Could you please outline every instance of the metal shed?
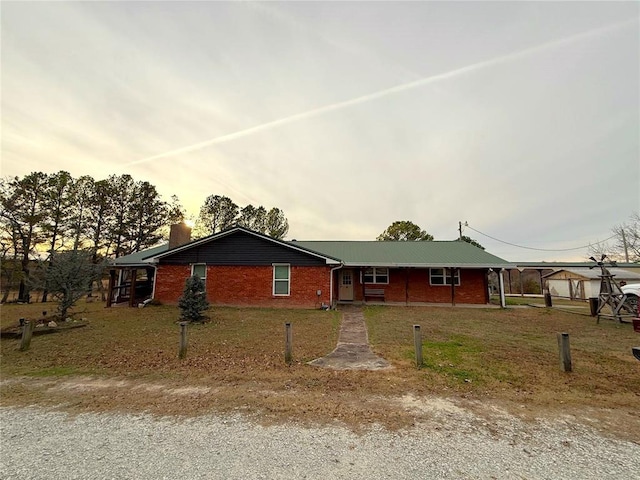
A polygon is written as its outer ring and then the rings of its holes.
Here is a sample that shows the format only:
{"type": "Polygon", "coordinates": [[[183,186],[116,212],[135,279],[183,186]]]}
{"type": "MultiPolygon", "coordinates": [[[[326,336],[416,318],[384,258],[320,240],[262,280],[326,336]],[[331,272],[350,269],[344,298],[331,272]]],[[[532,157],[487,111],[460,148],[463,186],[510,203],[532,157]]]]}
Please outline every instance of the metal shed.
{"type": "MultiPolygon", "coordinates": [[[[545,276],[549,291],[552,296],[563,297],[578,300],[585,300],[589,298],[597,298],[600,292],[600,268],[591,269],[586,267],[574,267],[559,270],[545,276]]],[[[615,278],[616,282],[636,283],[640,283],[640,274],[618,267],[607,268],[615,278]]]]}

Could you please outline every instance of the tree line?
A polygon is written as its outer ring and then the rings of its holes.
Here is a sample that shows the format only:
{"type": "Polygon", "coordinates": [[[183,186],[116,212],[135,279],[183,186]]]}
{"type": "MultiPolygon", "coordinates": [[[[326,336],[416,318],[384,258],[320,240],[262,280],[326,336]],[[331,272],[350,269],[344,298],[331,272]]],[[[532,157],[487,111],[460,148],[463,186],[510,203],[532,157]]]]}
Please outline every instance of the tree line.
{"type": "Polygon", "coordinates": [[[289,229],[289,223],[282,210],[275,207],[268,210],[261,205],[257,207],[250,204],[241,208],[227,196],[211,195],[206,198],[200,210],[194,229],[194,237],[200,237],[228,229],[233,226],[241,226],[265,234],[274,238],[281,239],[285,237],[289,229]]]}
{"type": "MultiPolygon", "coordinates": [[[[75,178],[65,171],[50,174],[34,172],[24,176],[0,179],[0,252],[4,289],[2,302],[6,302],[11,286],[19,283],[18,300],[28,302],[31,287],[35,285],[34,261],[39,260],[51,267],[56,254],[63,252],[83,252],[82,258],[90,258],[92,264],[97,265],[108,258],[115,258],[140,251],[156,245],[168,237],[169,225],[185,220],[185,209],[174,194],[169,201],[163,199],[154,185],[147,181],[137,181],[127,174],[113,175],[99,181],[87,175],[75,178]]],[[[282,211],[276,207],[269,210],[251,205],[241,208],[226,196],[210,195],[205,201],[197,218],[194,239],[220,231],[235,225],[241,225],[278,238],[284,237],[288,231],[288,222],[282,211]]],[[[42,298],[46,301],[46,286],[42,298]]]]}

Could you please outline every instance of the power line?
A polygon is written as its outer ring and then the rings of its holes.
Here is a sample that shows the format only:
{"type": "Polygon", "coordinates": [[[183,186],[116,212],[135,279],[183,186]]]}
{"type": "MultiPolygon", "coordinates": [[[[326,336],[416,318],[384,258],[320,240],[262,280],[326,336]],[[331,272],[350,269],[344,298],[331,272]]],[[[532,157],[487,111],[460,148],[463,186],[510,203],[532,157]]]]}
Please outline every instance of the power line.
{"type": "MultiPolygon", "coordinates": [[[[502,240],[477,230],[470,226],[465,222],[464,226],[482,235],[502,243],[519,248],[538,251],[551,252],[563,252],[568,251],[579,250],[587,248],[591,246],[591,244],[583,246],[571,248],[561,249],[547,249],[531,247],[519,245],[509,242],[502,240]]],[[[607,241],[617,236],[615,234],[602,241],[607,241]]]]}

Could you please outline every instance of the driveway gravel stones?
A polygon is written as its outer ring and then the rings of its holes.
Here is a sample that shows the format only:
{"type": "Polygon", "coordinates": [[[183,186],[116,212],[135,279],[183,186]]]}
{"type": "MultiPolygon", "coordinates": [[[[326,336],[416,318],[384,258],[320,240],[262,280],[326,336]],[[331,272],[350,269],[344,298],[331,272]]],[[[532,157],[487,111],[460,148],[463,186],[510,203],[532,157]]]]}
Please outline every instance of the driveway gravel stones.
{"type": "Polygon", "coordinates": [[[453,409],[444,412],[441,418],[405,431],[391,432],[375,426],[360,435],[339,426],[309,428],[292,424],[273,426],[262,426],[240,416],[206,416],[183,419],[143,415],[90,413],[73,416],[69,414],[32,408],[0,408],[1,441],[0,478],[5,479],[285,479],[414,479],[419,478],[462,479],[621,479],[640,478],[640,445],[601,436],[592,430],[569,421],[525,423],[511,416],[501,418],[488,428],[470,426],[471,412],[453,409]]]}

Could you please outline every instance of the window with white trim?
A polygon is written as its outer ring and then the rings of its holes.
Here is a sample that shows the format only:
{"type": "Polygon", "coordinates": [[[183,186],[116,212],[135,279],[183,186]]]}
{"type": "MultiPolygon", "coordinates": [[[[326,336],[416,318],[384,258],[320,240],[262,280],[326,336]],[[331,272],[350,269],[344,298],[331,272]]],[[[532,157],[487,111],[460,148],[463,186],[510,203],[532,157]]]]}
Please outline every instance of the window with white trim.
{"type": "MultiPolygon", "coordinates": [[[[451,285],[451,269],[437,268],[430,268],[430,285],[451,285]]],[[[456,286],[460,286],[460,273],[459,269],[455,269],[455,273],[454,277],[456,286]]]]}
{"type": "Polygon", "coordinates": [[[201,279],[206,282],[206,275],[207,271],[206,264],[192,264],[191,267],[191,276],[196,276],[196,275],[201,279]]]}
{"type": "Polygon", "coordinates": [[[290,264],[273,264],[273,296],[290,296],[290,264]]]}
{"type": "Polygon", "coordinates": [[[370,268],[366,268],[363,274],[361,271],[361,282],[367,284],[389,284],[389,268],[373,267],[370,268]]]}

